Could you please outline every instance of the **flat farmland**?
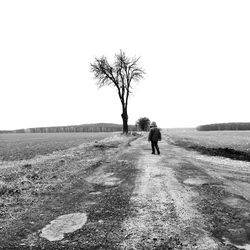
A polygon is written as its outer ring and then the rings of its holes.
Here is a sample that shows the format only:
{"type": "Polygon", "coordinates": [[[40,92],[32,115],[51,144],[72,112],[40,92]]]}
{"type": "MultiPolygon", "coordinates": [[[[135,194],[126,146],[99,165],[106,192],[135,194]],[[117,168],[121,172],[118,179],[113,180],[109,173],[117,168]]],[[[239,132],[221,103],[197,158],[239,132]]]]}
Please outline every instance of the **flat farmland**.
{"type": "Polygon", "coordinates": [[[237,150],[245,151],[249,151],[250,149],[250,131],[197,131],[193,129],[169,129],[168,133],[172,139],[177,140],[181,140],[189,142],[198,144],[202,146],[209,147],[217,147],[217,148],[221,147],[225,148],[228,147],[237,150]]]}
{"type": "Polygon", "coordinates": [[[79,146],[80,144],[87,143],[100,140],[109,137],[113,136],[115,134],[110,132],[111,133],[36,133],[14,134],[0,134],[0,161],[26,160],[34,157],[38,155],[44,155],[52,153],[56,151],[63,150],[73,147],[79,146]]]}
{"type": "Polygon", "coordinates": [[[205,154],[223,156],[239,160],[250,160],[250,131],[197,131],[194,129],[169,129],[167,133],[172,143],[185,148],[189,149],[193,149],[205,154]]]}

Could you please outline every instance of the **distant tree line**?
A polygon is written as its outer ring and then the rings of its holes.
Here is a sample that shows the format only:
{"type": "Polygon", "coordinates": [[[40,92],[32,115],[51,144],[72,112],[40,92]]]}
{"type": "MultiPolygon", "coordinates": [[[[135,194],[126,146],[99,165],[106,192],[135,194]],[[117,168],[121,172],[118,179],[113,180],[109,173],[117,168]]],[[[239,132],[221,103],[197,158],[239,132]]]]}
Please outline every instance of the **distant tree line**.
{"type": "Polygon", "coordinates": [[[236,123],[224,123],[210,124],[198,126],[196,129],[199,131],[209,131],[226,130],[250,130],[250,123],[240,123],[234,122],[236,123]]]}
{"type": "MultiPolygon", "coordinates": [[[[4,130],[0,131],[0,133],[66,133],[87,132],[118,132],[123,130],[123,126],[118,124],[109,124],[102,123],[98,124],[89,124],[79,125],[67,126],[47,127],[41,127],[24,129],[12,130],[4,130]]],[[[129,124],[129,129],[130,131],[134,131],[136,130],[136,126],[130,125],[129,124]]]]}

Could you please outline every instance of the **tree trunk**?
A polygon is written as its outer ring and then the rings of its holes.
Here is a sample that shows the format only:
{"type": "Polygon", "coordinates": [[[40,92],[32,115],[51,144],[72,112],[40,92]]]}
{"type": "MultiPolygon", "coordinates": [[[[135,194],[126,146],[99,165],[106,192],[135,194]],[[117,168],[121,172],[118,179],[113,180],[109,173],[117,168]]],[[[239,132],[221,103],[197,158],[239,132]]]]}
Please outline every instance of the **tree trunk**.
{"type": "Polygon", "coordinates": [[[125,109],[123,109],[123,113],[121,114],[123,122],[123,132],[124,134],[128,134],[128,119],[127,110],[125,109]]]}

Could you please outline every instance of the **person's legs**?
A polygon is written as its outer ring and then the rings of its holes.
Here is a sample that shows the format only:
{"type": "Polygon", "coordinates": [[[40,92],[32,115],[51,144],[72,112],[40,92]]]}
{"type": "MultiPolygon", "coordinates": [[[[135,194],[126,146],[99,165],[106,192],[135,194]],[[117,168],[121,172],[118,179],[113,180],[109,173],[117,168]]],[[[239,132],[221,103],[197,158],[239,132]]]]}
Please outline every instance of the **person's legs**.
{"type": "Polygon", "coordinates": [[[152,154],[155,154],[155,150],[154,143],[152,140],[151,142],[152,154]]]}
{"type": "Polygon", "coordinates": [[[159,156],[160,152],[158,145],[158,141],[155,142],[155,147],[159,156]]]}

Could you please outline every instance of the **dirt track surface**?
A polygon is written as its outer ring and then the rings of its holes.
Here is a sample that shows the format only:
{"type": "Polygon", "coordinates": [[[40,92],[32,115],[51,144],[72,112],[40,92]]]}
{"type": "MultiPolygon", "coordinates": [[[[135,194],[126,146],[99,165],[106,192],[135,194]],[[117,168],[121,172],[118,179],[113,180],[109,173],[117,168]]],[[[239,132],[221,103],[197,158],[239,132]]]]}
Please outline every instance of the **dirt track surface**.
{"type": "MultiPolygon", "coordinates": [[[[131,137],[114,142],[108,141],[95,145],[89,148],[79,147],[69,150],[62,155],[58,154],[52,157],[42,158],[36,164],[55,164],[64,161],[65,169],[61,169],[57,164],[59,171],[69,171],[64,180],[62,185],[55,186],[53,191],[48,191],[37,195],[36,203],[28,207],[23,207],[23,212],[11,219],[9,224],[3,220],[4,226],[0,228],[0,246],[4,249],[202,249],[248,249],[250,241],[250,163],[238,161],[217,157],[205,156],[193,151],[188,151],[169,143],[170,138],[163,132],[163,140],[160,144],[161,155],[151,155],[150,145],[145,135],[136,140],[131,137]],[[81,228],[71,232],[63,234],[63,239],[53,241],[43,237],[43,229],[52,221],[60,216],[74,213],[83,214],[87,218],[86,222],[81,228]],[[75,170],[70,173],[70,168],[75,170]]],[[[56,227],[59,231],[62,226],[56,227]]]]}

